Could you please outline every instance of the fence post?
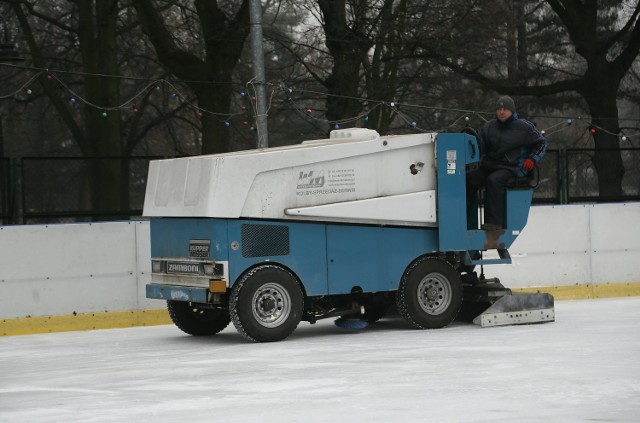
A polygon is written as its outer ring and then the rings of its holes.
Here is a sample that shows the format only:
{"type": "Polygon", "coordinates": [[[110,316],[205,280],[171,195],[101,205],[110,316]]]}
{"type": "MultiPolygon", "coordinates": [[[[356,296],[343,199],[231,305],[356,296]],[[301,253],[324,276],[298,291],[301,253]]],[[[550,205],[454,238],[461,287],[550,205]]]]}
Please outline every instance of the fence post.
{"type": "Polygon", "coordinates": [[[13,209],[12,216],[14,224],[26,224],[25,215],[25,203],[26,191],[24,169],[24,157],[14,159],[12,167],[12,181],[14,189],[13,197],[13,209]]]}
{"type": "Polygon", "coordinates": [[[1,204],[2,224],[6,226],[9,222],[9,197],[10,199],[9,192],[10,187],[9,174],[9,159],[3,158],[5,157],[0,157],[0,192],[2,193],[1,204]]]}
{"type": "Polygon", "coordinates": [[[567,153],[566,149],[560,149],[558,152],[557,174],[558,176],[558,192],[560,204],[568,204],[569,190],[569,174],[567,153]]]}

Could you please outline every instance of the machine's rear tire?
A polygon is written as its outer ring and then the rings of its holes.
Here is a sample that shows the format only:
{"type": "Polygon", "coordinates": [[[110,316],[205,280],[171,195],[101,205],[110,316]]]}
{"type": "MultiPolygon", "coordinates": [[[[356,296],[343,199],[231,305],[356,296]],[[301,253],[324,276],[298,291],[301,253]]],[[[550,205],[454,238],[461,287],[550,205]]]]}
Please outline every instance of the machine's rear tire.
{"type": "Polygon", "coordinates": [[[302,318],[304,306],[304,294],[298,281],[290,272],[280,267],[272,265],[260,265],[246,273],[233,286],[230,301],[230,314],[234,325],[240,334],[251,340],[257,342],[270,342],[279,341],[286,338],[295,330],[302,318]]]}
{"type": "Polygon", "coordinates": [[[444,327],[451,323],[456,317],[460,309],[463,298],[462,282],[459,274],[454,267],[444,260],[436,257],[424,257],[417,260],[409,266],[402,278],[396,298],[398,312],[409,324],[416,328],[423,329],[432,329],[444,327]]]}
{"type": "Polygon", "coordinates": [[[213,335],[218,333],[227,327],[230,322],[230,317],[228,311],[223,309],[219,309],[199,308],[197,305],[186,302],[178,301],[167,301],[167,307],[171,318],[175,325],[185,333],[196,336],[202,336],[213,335]]]}

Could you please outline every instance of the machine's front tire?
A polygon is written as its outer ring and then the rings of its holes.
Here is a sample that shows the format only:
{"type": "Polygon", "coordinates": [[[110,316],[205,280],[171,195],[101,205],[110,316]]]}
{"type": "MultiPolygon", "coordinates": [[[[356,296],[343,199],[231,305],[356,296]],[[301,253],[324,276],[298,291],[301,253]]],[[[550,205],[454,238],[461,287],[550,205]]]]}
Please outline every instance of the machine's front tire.
{"type": "Polygon", "coordinates": [[[214,335],[226,328],[230,322],[230,317],[228,311],[223,309],[219,309],[199,308],[197,305],[186,302],[178,301],[167,301],[167,306],[170,317],[176,326],[184,332],[191,335],[200,336],[214,335]]]}
{"type": "Polygon", "coordinates": [[[246,273],[235,283],[231,293],[230,304],[230,313],[232,321],[238,332],[247,338],[255,342],[268,342],[279,341],[286,338],[295,330],[302,318],[304,305],[304,294],[297,279],[288,271],[280,267],[272,265],[260,265],[246,273]]]}
{"type": "Polygon", "coordinates": [[[436,257],[424,257],[417,260],[409,266],[402,278],[396,298],[398,312],[409,324],[416,328],[423,329],[432,329],[444,327],[451,323],[456,317],[462,304],[463,296],[462,282],[459,274],[454,267],[444,260],[436,257]]]}

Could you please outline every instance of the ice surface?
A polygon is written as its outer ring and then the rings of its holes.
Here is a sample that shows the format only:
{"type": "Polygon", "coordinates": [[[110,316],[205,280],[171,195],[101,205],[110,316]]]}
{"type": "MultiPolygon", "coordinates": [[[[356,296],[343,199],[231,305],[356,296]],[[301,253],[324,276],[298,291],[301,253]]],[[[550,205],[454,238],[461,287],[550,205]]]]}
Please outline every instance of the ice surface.
{"type": "Polygon", "coordinates": [[[303,322],[290,338],[279,343],[255,344],[245,341],[231,326],[217,336],[203,338],[189,337],[173,326],[120,329],[7,337],[0,338],[0,422],[205,422],[418,422],[573,422],[596,421],[637,422],[640,408],[640,297],[617,299],[556,302],[556,323],[483,329],[467,323],[457,323],[445,329],[429,331],[412,330],[400,318],[384,319],[362,331],[343,331],[330,320],[311,325],[303,322]]]}

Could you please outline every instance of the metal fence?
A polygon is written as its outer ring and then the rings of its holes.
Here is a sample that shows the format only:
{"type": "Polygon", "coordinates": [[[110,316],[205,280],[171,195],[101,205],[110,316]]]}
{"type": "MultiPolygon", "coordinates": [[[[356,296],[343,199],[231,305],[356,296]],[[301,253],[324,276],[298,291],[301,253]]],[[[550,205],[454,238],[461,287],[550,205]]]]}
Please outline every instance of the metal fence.
{"type": "Polygon", "coordinates": [[[91,221],[127,219],[141,217],[149,162],[162,157],[111,157],[107,158],[67,157],[26,157],[19,159],[4,159],[0,170],[9,169],[2,174],[7,178],[2,180],[2,219],[4,224],[62,223],[91,221]],[[107,208],[96,206],[98,197],[109,191],[121,193],[119,201],[107,208]],[[103,178],[96,178],[97,168],[103,173],[103,178]]]}
{"type": "Polygon", "coordinates": [[[142,212],[149,161],[158,157],[128,157],[92,158],[63,157],[59,158],[22,158],[21,172],[23,188],[22,193],[22,215],[25,223],[45,223],[51,221],[70,221],[128,219],[135,216],[141,216],[142,212]],[[123,190],[125,199],[119,203],[105,209],[96,207],[94,199],[108,190],[123,190]],[[96,169],[102,169],[107,176],[92,184],[96,169]],[[108,176],[124,175],[123,181],[108,176]],[[121,188],[119,182],[126,184],[121,188]]]}
{"type": "MultiPolygon", "coordinates": [[[[102,158],[70,157],[26,157],[19,159],[0,159],[0,211],[3,224],[57,223],[125,219],[141,216],[142,212],[149,161],[160,157],[124,157],[102,158]],[[94,199],[108,190],[119,189],[123,197],[116,207],[96,209],[94,199]],[[91,183],[96,168],[101,168],[106,174],[119,175],[118,178],[103,178],[97,182],[91,183]],[[116,184],[118,179],[119,188],[110,185],[116,184]]],[[[565,150],[549,150],[539,165],[540,182],[534,194],[534,203],[559,204],[602,201],[598,191],[597,173],[593,164],[594,149],[569,149],[565,150]]],[[[625,172],[622,187],[622,195],[617,198],[607,198],[606,201],[640,201],[640,149],[621,149],[625,172]]]]}
{"type": "Polygon", "coordinates": [[[600,202],[640,201],[640,148],[622,148],[620,151],[625,172],[622,182],[622,194],[615,197],[604,197],[600,195],[598,185],[598,175],[593,162],[595,149],[577,149],[549,150],[546,157],[539,163],[541,179],[540,184],[534,193],[534,203],[566,204],[571,203],[600,202]]]}

